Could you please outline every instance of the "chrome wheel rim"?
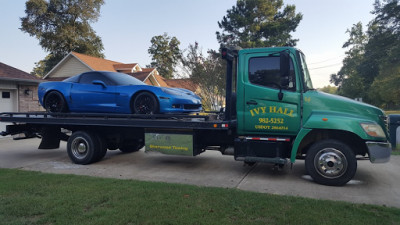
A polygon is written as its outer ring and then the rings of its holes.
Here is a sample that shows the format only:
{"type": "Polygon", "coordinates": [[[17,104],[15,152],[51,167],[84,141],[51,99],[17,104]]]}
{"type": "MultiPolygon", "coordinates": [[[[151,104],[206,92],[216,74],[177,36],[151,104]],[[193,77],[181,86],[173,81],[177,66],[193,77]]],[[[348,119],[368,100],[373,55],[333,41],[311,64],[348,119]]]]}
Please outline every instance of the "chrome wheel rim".
{"type": "Polygon", "coordinates": [[[86,139],[79,137],[74,139],[71,145],[71,151],[75,158],[80,159],[82,159],[86,157],[88,152],[88,149],[89,145],[86,139]]]}
{"type": "Polygon", "coordinates": [[[327,148],[320,150],[316,155],[314,159],[314,165],[317,169],[317,172],[322,176],[326,178],[332,179],[337,178],[341,176],[346,172],[348,165],[347,159],[345,155],[340,151],[334,148],[327,148]]]}

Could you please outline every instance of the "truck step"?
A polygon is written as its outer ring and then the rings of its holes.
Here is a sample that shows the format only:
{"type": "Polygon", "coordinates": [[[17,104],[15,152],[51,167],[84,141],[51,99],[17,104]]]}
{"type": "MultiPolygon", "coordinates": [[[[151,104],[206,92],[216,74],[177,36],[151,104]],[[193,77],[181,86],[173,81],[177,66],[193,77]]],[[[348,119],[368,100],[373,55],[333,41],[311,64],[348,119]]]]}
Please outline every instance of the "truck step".
{"type": "Polygon", "coordinates": [[[283,165],[287,163],[288,161],[287,159],[283,158],[276,157],[274,158],[256,157],[251,156],[247,156],[245,157],[237,157],[236,159],[237,161],[254,162],[261,162],[266,163],[279,164],[283,165]]]}

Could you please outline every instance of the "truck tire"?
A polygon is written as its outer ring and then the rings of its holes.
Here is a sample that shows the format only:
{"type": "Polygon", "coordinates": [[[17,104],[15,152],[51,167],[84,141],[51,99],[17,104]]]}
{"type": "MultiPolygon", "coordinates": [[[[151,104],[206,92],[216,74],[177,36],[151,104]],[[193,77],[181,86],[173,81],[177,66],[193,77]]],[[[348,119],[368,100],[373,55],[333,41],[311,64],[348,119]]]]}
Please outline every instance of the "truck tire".
{"type": "Polygon", "coordinates": [[[356,172],[357,168],[357,161],[355,156],[353,152],[349,146],[339,141],[330,139],[328,139],[319,141],[312,145],[308,151],[306,156],[305,163],[306,170],[315,182],[323,185],[336,186],[340,186],[344,185],[353,178],[356,172]]]}
{"type": "Polygon", "coordinates": [[[97,162],[103,159],[107,152],[107,144],[105,139],[103,139],[103,137],[99,135],[96,135],[97,138],[99,143],[98,155],[96,160],[94,161],[97,162]]]}
{"type": "Polygon", "coordinates": [[[99,141],[98,137],[95,133],[87,131],[77,131],[72,134],[68,140],[67,147],[67,152],[72,162],[79,164],[86,165],[99,160],[101,143],[99,141]]]}
{"type": "Polygon", "coordinates": [[[120,151],[124,153],[130,153],[135,152],[140,150],[144,145],[142,142],[138,141],[130,141],[130,142],[122,144],[119,148],[120,151]]]}

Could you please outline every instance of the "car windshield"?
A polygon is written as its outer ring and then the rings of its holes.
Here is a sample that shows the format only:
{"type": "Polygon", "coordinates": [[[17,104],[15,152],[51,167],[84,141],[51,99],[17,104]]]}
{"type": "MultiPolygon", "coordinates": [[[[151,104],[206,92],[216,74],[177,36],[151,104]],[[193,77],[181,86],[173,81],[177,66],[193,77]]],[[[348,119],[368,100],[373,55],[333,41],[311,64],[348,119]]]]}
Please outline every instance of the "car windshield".
{"type": "Polygon", "coordinates": [[[111,72],[103,72],[102,74],[108,78],[116,83],[116,85],[124,86],[127,85],[148,85],[143,82],[129,75],[121,73],[111,72]]]}
{"type": "Polygon", "coordinates": [[[314,89],[312,83],[308,68],[306,62],[305,57],[303,53],[299,52],[302,70],[304,78],[305,88],[305,90],[312,90],[314,89]]]}

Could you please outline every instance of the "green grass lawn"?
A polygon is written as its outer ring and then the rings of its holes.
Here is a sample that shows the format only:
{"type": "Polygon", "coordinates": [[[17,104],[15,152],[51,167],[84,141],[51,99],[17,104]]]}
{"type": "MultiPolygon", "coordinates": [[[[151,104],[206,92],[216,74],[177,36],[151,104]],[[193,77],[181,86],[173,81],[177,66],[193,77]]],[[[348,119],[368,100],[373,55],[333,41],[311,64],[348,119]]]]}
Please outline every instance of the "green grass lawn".
{"type": "Polygon", "coordinates": [[[392,155],[396,155],[400,156],[400,150],[393,150],[391,154],[392,155]]]}
{"type": "Polygon", "coordinates": [[[101,178],[71,175],[59,175],[8,169],[0,169],[0,224],[106,224],[253,224],[353,224],[400,224],[400,209],[377,206],[320,200],[247,192],[234,189],[212,188],[184,185],[101,178]]]}

